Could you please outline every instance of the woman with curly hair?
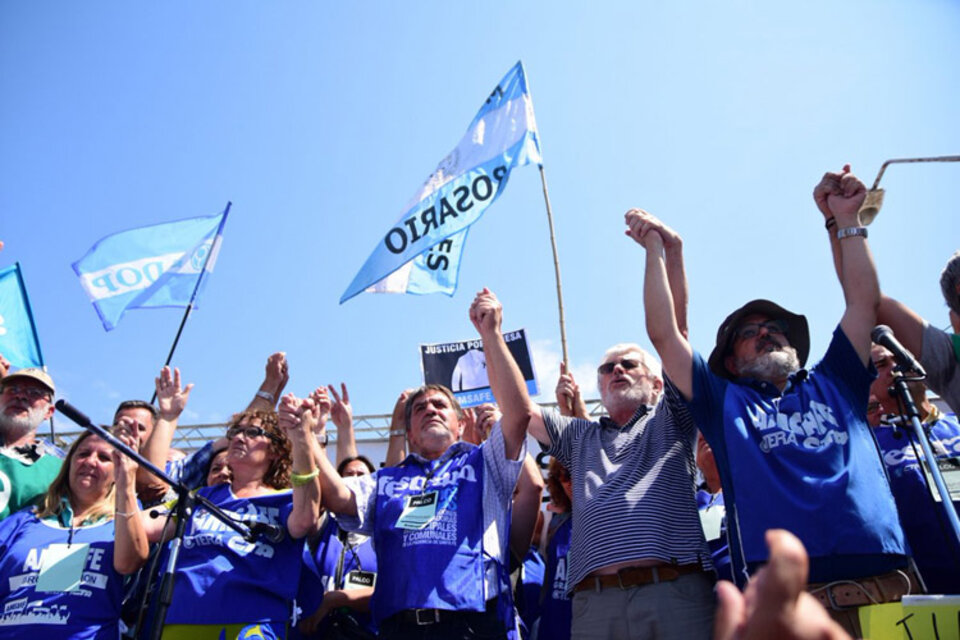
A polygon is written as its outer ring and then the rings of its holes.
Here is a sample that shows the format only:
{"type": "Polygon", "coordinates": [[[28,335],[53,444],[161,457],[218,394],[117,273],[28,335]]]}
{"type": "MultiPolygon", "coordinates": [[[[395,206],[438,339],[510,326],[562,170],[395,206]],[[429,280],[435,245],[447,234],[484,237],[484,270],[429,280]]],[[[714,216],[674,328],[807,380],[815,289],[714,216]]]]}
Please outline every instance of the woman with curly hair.
{"type": "MultiPolygon", "coordinates": [[[[260,637],[285,638],[299,576],[304,537],[315,532],[319,515],[320,489],[314,457],[320,454],[309,425],[316,419],[316,405],[306,405],[300,425],[280,428],[275,411],[248,410],[234,416],[225,435],[229,441],[227,457],[232,476],[230,482],[203,488],[198,493],[240,521],[278,526],[282,532],[279,542],[261,537],[250,543],[199,505],[188,524],[175,574],[173,599],[165,620],[163,639],[260,637]]],[[[160,539],[165,524],[156,520],[149,532],[151,539],[160,539]]],[[[168,538],[172,526],[165,529],[168,538]]]]}
{"type": "MultiPolygon", "coordinates": [[[[21,510],[0,524],[0,638],[16,637],[96,640],[119,637],[123,576],[136,572],[147,558],[148,546],[135,495],[136,464],[118,452],[107,442],[91,432],[84,432],[72,444],[60,470],[43,497],[40,506],[21,510]]],[[[119,436],[126,445],[136,448],[136,439],[128,429],[119,436]]]]}

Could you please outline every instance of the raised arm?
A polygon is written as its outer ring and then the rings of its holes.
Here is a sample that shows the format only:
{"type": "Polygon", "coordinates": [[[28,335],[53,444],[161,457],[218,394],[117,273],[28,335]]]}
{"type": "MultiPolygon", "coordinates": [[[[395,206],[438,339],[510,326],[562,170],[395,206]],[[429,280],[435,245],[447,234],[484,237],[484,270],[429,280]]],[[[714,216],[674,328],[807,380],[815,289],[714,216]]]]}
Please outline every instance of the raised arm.
{"type": "MultiPolygon", "coordinates": [[[[314,463],[318,471],[319,493],[322,497],[322,505],[332,512],[356,516],[357,510],[353,492],[345,485],[326,455],[324,447],[320,447],[319,451],[314,453],[314,463]]],[[[308,402],[315,406],[311,401],[298,399],[291,394],[283,398],[278,409],[278,418],[281,426],[299,424],[306,413],[308,422],[306,426],[309,430],[318,418],[318,414],[313,414],[308,410],[302,410],[300,406],[308,402]]],[[[311,436],[311,440],[316,444],[316,439],[311,436]]]]}
{"type": "Polygon", "coordinates": [[[885,295],[881,295],[877,318],[878,322],[889,326],[903,346],[918,358],[922,355],[924,319],[911,309],[902,303],[885,295]]]}
{"type": "Polygon", "coordinates": [[[857,352],[865,367],[869,362],[871,342],[870,334],[877,320],[877,312],[880,301],[880,293],[876,270],[866,240],[866,229],[860,226],[859,211],[866,194],[866,187],[850,170],[850,166],[846,164],[841,172],[825,174],[814,190],[814,199],[820,211],[824,214],[828,231],[831,235],[831,252],[835,269],[838,273],[846,302],[846,307],[840,324],[843,331],[857,352]]]}
{"type": "Polygon", "coordinates": [[[505,454],[511,460],[516,459],[521,450],[529,425],[533,436],[542,442],[549,442],[539,407],[530,399],[520,370],[509,351],[501,331],[502,307],[494,294],[485,287],[475,298],[470,308],[470,318],[482,339],[491,389],[503,416],[501,424],[505,445],[505,454]]]}
{"type": "Polygon", "coordinates": [[[405,410],[406,402],[414,389],[406,389],[401,393],[396,402],[393,411],[390,424],[388,445],[384,464],[389,467],[398,465],[405,459],[407,454],[406,447],[406,437],[405,410]]]}
{"type": "Polygon", "coordinates": [[[349,393],[345,383],[341,382],[341,392],[339,395],[333,385],[328,385],[329,394],[333,400],[330,412],[330,416],[337,429],[337,443],[336,460],[338,465],[347,458],[354,458],[359,455],[355,438],[353,419],[353,412],[349,397],[349,393]]]}
{"type": "MultiPolygon", "coordinates": [[[[149,546],[143,525],[135,491],[137,467],[137,462],[115,449],[112,452],[115,486],[115,540],[113,566],[116,571],[123,575],[129,575],[139,570],[146,560],[149,552],[149,546]]],[[[122,423],[117,430],[117,437],[125,444],[133,450],[137,449],[136,429],[122,423]]]]}
{"type": "MultiPolygon", "coordinates": [[[[644,281],[644,304],[646,324],[648,335],[661,360],[663,370],[686,399],[691,399],[693,394],[692,374],[693,352],[678,322],[676,312],[677,308],[666,266],[663,235],[675,236],[675,253],[670,260],[680,262],[679,271],[674,263],[675,278],[683,276],[682,257],[676,251],[682,251],[682,244],[679,240],[679,235],[669,229],[659,220],[647,212],[639,209],[631,209],[624,215],[628,229],[624,232],[646,250],[646,261],[644,281]]],[[[685,299],[686,286],[685,281],[680,288],[685,299]]],[[[682,304],[685,316],[686,302],[682,304]]]]}
{"type": "Polygon", "coordinates": [[[321,483],[318,477],[319,471],[316,463],[319,458],[326,458],[320,451],[312,429],[319,417],[319,407],[310,397],[301,401],[290,393],[283,398],[282,405],[287,408],[287,419],[278,420],[280,426],[285,432],[291,443],[292,450],[291,483],[293,487],[293,508],[287,520],[287,527],[291,537],[296,539],[316,533],[318,526],[321,498],[321,483]],[[290,413],[299,414],[299,419],[295,421],[290,419],[290,413]]]}
{"type": "Polygon", "coordinates": [[[512,503],[510,533],[510,548],[515,557],[522,561],[530,547],[533,539],[543,491],[545,485],[542,474],[533,457],[527,453],[517,482],[512,503]]]}
{"type": "MultiPolygon", "coordinates": [[[[166,365],[155,380],[158,414],[156,423],[150,436],[142,446],[141,454],[161,470],[165,469],[171,445],[178,423],[179,418],[187,403],[193,387],[192,383],[182,387],[180,370],[176,368],[172,370],[166,365]]],[[[144,469],[138,469],[137,478],[144,499],[154,496],[161,500],[168,487],[163,481],[144,469]]]]}
{"type": "Polygon", "coordinates": [[[589,419],[588,412],[585,403],[582,398],[579,387],[574,378],[572,372],[568,371],[565,364],[561,361],[560,366],[560,374],[555,391],[559,412],[564,416],[589,419]]]}
{"type": "Polygon", "coordinates": [[[265,366],[265,372],[264,379],[247,408],[249,410],[273,410],[276,406],[279,399],[289,379],[288,364],[285,352],[277,352],[270,355],[265,366]]]}

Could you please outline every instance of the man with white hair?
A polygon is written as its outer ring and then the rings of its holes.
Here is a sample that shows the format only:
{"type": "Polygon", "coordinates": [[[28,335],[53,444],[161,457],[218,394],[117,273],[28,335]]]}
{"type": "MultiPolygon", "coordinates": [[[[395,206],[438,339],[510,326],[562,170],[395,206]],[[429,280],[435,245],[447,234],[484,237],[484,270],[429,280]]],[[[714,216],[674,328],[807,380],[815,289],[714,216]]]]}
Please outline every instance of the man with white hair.
{"type": "MultiPolygon", "coordinates": [[[[662,381],[659,363],[636,344],[619,344],[608,349],[597,371],[602,402],[609,415],[596,422],[588,420],[571,374],[564,370],[557,388],[559,405],[581,417],[564,416],[541,408],[530,400],[519,374],[514,375],[513,403],[497,398],[505,417],[521,414],[529,415],[529,431],[547,451],[570,471],[572,483],[572,533],[567,582],[572,591],[572,638],[710,638],[714,609],[712,561],[700,523],[696,501],[694,447],[697,432],[676,391],[662,381]]],[[[498,374],[491,370],[491,384],[498,374]]]]}
{"type": "Polygon", "coordinates": [[[0,380],[0,465],[0,520],[31,504],[43,494],[59,471],[62,461],[55,451],[36,437],[37,428],[45,420],[51,417],[54,411],[53,399],[55,391],[53,380],[46,372],[38,368],[27,368],[8,374],[0,380]]]}

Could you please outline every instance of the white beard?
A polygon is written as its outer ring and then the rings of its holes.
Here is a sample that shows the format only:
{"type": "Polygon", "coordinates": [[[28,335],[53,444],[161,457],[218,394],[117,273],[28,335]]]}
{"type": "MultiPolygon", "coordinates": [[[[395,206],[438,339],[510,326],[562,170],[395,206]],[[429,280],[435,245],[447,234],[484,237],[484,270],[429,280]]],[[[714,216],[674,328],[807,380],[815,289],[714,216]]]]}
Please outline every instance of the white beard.
{"type": "Polygon", "coordinates": [[[744,362],[738,358],[736,363],[739,377],[749,377],[767,381],[779,380],[784,378],[800,369],[800,365],[796,349],[791,346],[784,346],[780,350],[763,353],[755,359],[749,362],[744,362]]]}
{"type": "Polygon", "coordinates": [[[0,403],[0,434],[2,434],[6,442],[14,442],[31,432],[35,431],[43,420],[46,410],[44,407],[31,407],[27,410],[27,414],[18,416],[8,416],[4,413],[7,406],[5,403],[0,403]]]}
{"type": "Polygon", "coordinates": [[[618,389],[613,391],[601,391],[601,401],[608,414],[613,415],[623,412],[629,411],[631,413],[635,412],[641,404],[647,404],[652,405],[656,403],[656,398],[651,399],[646,385],[618,389]]]}

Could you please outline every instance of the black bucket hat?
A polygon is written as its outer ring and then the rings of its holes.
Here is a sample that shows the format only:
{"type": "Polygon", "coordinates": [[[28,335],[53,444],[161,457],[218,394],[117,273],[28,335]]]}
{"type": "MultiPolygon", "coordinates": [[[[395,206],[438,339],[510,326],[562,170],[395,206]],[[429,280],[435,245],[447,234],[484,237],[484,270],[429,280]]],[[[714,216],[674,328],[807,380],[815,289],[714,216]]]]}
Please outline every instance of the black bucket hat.
{"type": "Polygon", "coordinates": [[[805,316],[793,313],[771,301],[763,299],[757,299],[747,303],[729,315],[720,326],[717,333],[716,344],[708,359],[708,365],[715,375],[731,380],[735,378],[726,368],[725,359],[731,346],[735,331],[744,317],[755,314],[765,315],[771,319],[784,319],[787,323],[786,336],[791,346],[796,349],[801,368],[805,365],[810,350],[809,328],[805,316]]]}

